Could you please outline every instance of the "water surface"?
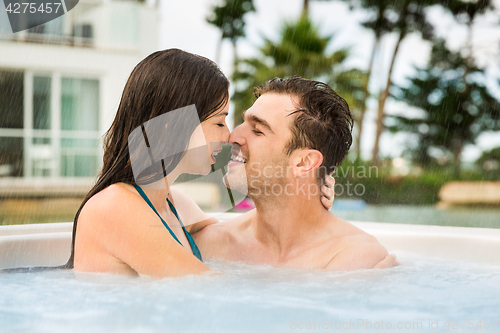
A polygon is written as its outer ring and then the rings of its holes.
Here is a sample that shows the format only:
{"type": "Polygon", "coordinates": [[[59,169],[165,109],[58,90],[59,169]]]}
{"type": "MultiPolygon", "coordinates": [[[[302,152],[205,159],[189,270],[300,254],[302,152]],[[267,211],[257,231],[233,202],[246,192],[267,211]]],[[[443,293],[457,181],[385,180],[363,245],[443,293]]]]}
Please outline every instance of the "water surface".
{"type": "Polygon", "coordinates": [[[461,207],[445,209],[438,209],[433,206],[383,205],[378,206],[368,205],[363,209],[359,210],[346,210],[336,208],[335,202],[331,211],[336,215],[346,220],[353,221],[380,222],[410,224],[450,226],[489,228],[500,228],[500,208],[468,207],[461,207]]]}
{"type": "Polygon", "coordinates": [[[0,326],[2,332],[239,332],[336,331],[343,325],[343,331],[385,331],[391,326],[391,331],[412,332],[443,331],[448,332],[483,331],[487,319],[490,327],[486,332],[500,332],[500,323],[493,327],[500,316],[500,267],[436,260],[401,259],[406,265],[384,270],[363,270],[352,272],[330,272],[273,268],[212,260],[206,264],[222,273],[216,276],[192,276],[181,278],[159,280],[96,274],[76,274],[71,270],[30,273],[0,274],[0,326]],[[464,323],[453,319],[472,319],[475,327],[470,330],[459,329],[464,323]],[[475,326],[482,322],[483,330],[475,326]]]}

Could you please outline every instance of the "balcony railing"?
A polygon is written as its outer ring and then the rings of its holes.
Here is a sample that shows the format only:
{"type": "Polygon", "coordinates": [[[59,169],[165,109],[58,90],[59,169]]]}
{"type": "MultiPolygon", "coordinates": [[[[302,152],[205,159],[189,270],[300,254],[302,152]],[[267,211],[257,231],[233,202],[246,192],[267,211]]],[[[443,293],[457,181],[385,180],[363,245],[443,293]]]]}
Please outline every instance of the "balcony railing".
{"type": "Polygon", "coordinates": [[[17,42],[28,43],[46,44],[55,45],[59,45],[81,47],[94,47],[94,38],[66,35],[46,34],[23,32],[25,31],[14,34],[12,33],[0,32],[0,40],[17,42]]]}
{"type": "Polygon", "coordinates": [[[138,49],[141,32],[141,20],[155,19],[156,9],[151,10],[152,6],[140,1],[103,1],[93,0],[91,1],[81,1],[74,9],[59,17],[42,25],[16,33],[6,32],[0,26],[0,40],[24,43],[32,43],[84,47],[130,50],[138,49]],[[148,12],[147,16],[143,16],[144,10],[148,12]]]}

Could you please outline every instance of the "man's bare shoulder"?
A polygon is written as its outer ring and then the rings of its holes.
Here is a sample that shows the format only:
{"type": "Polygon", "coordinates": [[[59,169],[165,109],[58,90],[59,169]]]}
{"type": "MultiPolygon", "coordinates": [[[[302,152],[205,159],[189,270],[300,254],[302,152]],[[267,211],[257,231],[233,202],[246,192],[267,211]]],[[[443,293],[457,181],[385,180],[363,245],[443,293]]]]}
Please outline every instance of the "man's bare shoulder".
{"type": "Polygon", "coordinates": [[[195,241],[203,254],[204,258],[208,258],[212,257],[217,258],[225,258],[227,253],[240,239],[244,234],[243,229],[245,229],[248,222],[252,217],[255,214],[251,211],[239,216],[233,219],[209,225],[193,235],[195,241]]]}
{"type": "Polygon", "coordinates": [[[331,260],[325,269],[332,270],[346,270],[369,269],[374,267],[388,255],[388,253],[384,246],[381,245],[375,237],[358,228],[350,223],[332,214],[332,219],[335,223],[336,229],[335,240],[339,247],[331,260]]]}
{"type": "Polygon", "coordinates": [[[344,243],[349,243],[355,241],[360,241],[373,239],[377,240],[375,238],[361,229],[355,226],[351,223],[331,213],[329,213],[328,223],[329,227],[329,231],[332,236],[337,242],[344,243]]]}

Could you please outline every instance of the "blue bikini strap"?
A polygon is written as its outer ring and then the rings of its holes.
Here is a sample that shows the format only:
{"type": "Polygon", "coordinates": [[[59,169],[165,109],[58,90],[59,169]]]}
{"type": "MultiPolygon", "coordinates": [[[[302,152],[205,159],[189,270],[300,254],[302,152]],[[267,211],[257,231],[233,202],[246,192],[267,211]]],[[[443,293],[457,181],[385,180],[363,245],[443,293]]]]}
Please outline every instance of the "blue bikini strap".
{"type": "Polygon", "coordinates": [[[147,196],[142,189],[138,186],[134,184],[135,189],[138,191],[141,196],[147,203],[157,215],[160,219],[171,235],[178,243],[182,245],[182,244],[178,239],[175,234],[168,225],[163,219],[157,211],[147,196]]]}
{"type": "MultiPolygon", "coordinates": [[[[190,234],[185,228],[175,208],[167,197],[167,202],[171,210],[179,221],[191,247],[193,253],[201,262],[202,260],[201,253],[194,240],[190,234]]],[[[163,224],[167,229],[173,238],[182,246],[182,244],[168,225],[163,219],[157,211],[147,196],[141,188],[135,184],[132,184],[141,196],[153,210],[160,219],[163,224]]]]}
{"type": "Polygon", "coordinates": [[[178,214],[174,206],[168,198],[167,197],[167,201],[169,206],[171,210],[177,218],[181,225],[187,238],[192,250],[193,254],[201,261],[202,261],[201,253],[190,233],[186,230],[179,215],[178,214]]]}

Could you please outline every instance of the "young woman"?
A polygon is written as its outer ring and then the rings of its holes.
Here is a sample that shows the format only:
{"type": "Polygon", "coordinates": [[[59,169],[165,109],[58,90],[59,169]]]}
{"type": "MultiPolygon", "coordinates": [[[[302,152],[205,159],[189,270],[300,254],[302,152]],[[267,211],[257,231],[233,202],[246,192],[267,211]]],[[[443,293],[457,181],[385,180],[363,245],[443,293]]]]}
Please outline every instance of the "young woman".
{"type": "MultiPolygon", "coordinates": [[[[71,256],[65,267],[84,272],[96,272],[159,277],[169,277],[203,273],[209,270],[203,263],[198,249],[189,233],[199,230],[208,224],[218,222],[201,211],[192,200],[168,185],[181,173],[207,174],[219,147],[209,147],[211,142],[228,142],[229,131],[225,123],[229,98],[229,82],[214,62],[203,57],[175,49],[154,52],[138,64],[132,72],[126,84],[114,121],[105,136],[103,166],[96,182],[83,201],[75,217],[73,231],[71,256]],[[150,153],[150,165],[134,166],[134,161],[142,162],[137,146],[150,153]],[[194,109],[197,114],[197,123],[185,123],[179,132],[179,123],[172,123],[173,119],[188,119],[194,109]],[[159,124],[163,129],[159,135],[152,134],[150,124],[159,124]],[[155,136],[155,144],[160,142],[160,149],[155,149],[147,139],[155,136]],[[152,156],[160,150],[166,156],[152,156]],[[140,143],[144,136],[145,144],[140,143]]],[[[331,206],[334,191],[330,191],[322,201],[331,206]]]]}

